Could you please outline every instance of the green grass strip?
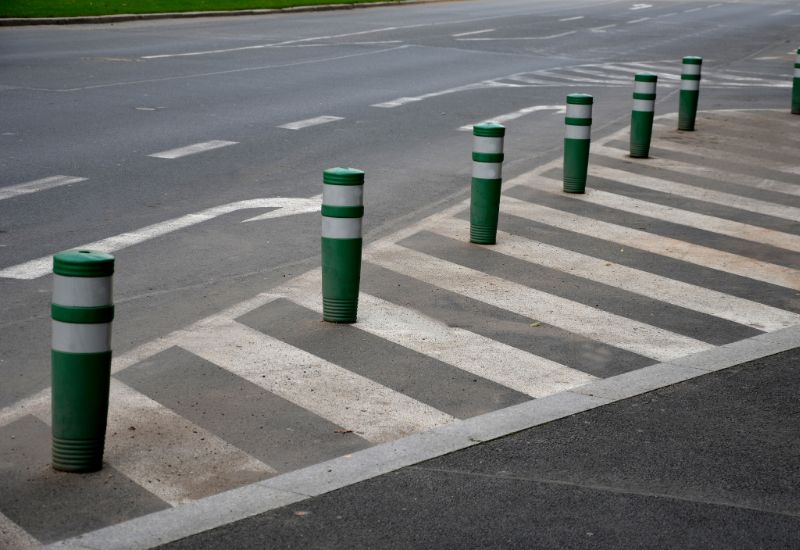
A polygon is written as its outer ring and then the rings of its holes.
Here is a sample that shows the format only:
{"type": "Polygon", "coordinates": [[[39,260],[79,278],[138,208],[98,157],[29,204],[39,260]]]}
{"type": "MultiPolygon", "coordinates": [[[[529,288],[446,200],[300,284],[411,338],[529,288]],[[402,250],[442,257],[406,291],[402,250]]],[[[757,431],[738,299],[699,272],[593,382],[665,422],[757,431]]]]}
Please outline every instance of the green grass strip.
{"type": "Polygon", "coordinates": [[[383,0],[212,0],[45,0],[1,0],[0,5],[0,18],[68,17],[125,14],[160,13],[200,11],[218,11],[283,8],[289,7],[340,4],[369,3],[383,0]]]}

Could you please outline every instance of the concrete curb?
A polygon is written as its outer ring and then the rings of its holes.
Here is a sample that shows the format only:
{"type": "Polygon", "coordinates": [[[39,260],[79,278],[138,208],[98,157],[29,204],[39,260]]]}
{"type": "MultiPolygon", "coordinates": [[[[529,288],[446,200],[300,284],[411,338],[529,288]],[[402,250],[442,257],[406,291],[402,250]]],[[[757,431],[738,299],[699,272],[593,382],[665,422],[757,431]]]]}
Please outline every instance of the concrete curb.
{"type": "Polygon", "coordinates": [[[534,400],[384,444],[170,509],[148,515],[49,545],[47,549],[143,549],[173,541],[297,502],[485,442],[612,403],[795,348],[800,346],[800,324],[782,330],[763,334],[696,354],[611,377],[541,399],[534,400]]]}
{"type": "Polygon", "coordinates": [[[45,18],[0,18],[0,27],[46,25],[103,24],[137,21],[168,19],[180,19],[210,17],[221,17],[286,14],[354,9],[376,7],[398,6],[445,2],[454,0],[390,0],[384,1],[361,3],[347,3],[311,6],[301,6],[285,8],[237,10],[233,11],[178,12],[135,14],[123,14],[100,16],[61,17],[45,18]]]}

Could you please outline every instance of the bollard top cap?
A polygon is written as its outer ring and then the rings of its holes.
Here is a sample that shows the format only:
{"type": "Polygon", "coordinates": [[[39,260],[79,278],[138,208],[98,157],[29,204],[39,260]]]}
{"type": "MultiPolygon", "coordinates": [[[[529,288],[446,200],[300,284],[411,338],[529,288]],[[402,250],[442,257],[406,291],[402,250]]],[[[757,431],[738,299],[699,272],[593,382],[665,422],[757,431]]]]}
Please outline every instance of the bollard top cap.
{"type": "Polygon", "coordinates": [[[657,82],[658,76],[652,73],[643,72],[641,73],[635,73],[635,82],[657,82]]]}
{"type": "Polygon", "coordinates": [[[703,60],[702,57],[696,56],[685,56],[682,60],[683,65],[684,64],[688,64],[701,65],[703,60]]]}
{"type": "Polygon", "coordinates": [[[473,126],[473,135],[480,137],[504,137],[506,128],[502,125],[495,122],[485,122],[473,126]]]}
{"type": "Polygon", "coordinates": [[[53,259],[53,272],[59,275],[71,277],[104,277],[111,276],[114,272],[114,256],[103,252],[87,250],[70,250],[56,254],[53,259]]]}
{"type": "Polygon", "coordinates": [[[582,105],[589,105],[593,104],[593,96],[589,94],[581,93],[575,93],[567,95],[566,100],[567,104],[582,105]]]}
{"type": "Polygon", "coordinates": [[[323,183],[335,185],[363,185],[364,181],[364,172],[355,168],[341,167],[326,169],[323,174],[323,183]]]}

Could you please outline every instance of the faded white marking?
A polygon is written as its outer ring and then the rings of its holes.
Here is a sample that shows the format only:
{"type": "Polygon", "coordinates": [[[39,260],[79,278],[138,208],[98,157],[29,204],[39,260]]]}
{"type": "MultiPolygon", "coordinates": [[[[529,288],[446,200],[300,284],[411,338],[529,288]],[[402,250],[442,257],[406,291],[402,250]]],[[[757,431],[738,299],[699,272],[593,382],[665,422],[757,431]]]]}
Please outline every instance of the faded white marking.
{"type": "Polygon", "coordinates": [[[636,19],[628,21],[627,20],[627,24],[634,24],[650,20],[652,18],[648,17],[643,17],[641,18],[636,19]]]}
{"type": "Polygon", "coordinates": [[[302,120],[278,126],[280,128],[292,130],[299,130],[305,128],[328,123],[336,121],[343,120],[343,117],[323,115],[316,117],[302,120]]]}
{"type": "MultiPolygon", "coordinates": [[[[555,112],[552,114],[564,114],[567,108],[563,105],[538,105],[521,109],[514,112],[496,116],[476,124],[487,122],[492,122],[503,123],[520,118],[529,114],[541,111],[546,111],[550,110],[555,112]]],[[[460,131],[472,131],[474,125],[466,125],[459,128],[460,131]]]]}
{"type": "Polygon", "coordinates": [[[38,549],[42,547],[41,543],[21,527],[15,523],[0,511],[0,548],[12,550],[29,550],[38,549]]]}
{"type": "Polygon", "coordinates": [[[391,389],[246,326],[232,321],[224,323],[214,323],[181,338],[180,346],[281,397],[359,435],[373,443],[388,441],[455,421],[453,417],[391,389]]]}
{"type": "Polygon", "coordinates": [[[654,7],[650,4],[642,3],[639,3],[635,4],[629,8],[630,11],[634,11],[654,7]]]}
{"type": "Polygon", "coordinates": [[[691,13],[695,12],[700,11],[704,8],[701,7],[697,7],[699,8],[695,8],[684,10],[683,14],[684,13],[691,13]]]}
{"type": "Polygon", "coordinates": [[[470,38],[461,38],[455,39],[461,41],[520,41],[545,40],[554,39],[574,34],[578,31],[573,30],[551,35],[527,37],[504,37],[492,38],[488,37],[470,38]]]}
{"type": "Polygon", "coordinates": [[[608,29],[613,28],[617,26],[616,24],[610,24],[608,25],[590,28],[590,31],[595,32],[605,32],[607,28],[608,29]]]}
{"type": "Polygon", "coordinates": [[[371,252],[369,260],[388,269],[482,302],[507,310],[622,349],[661,361],[665,361],[712,348],[709,344],[585,305],[431,256],[395,245],[387,245],[371,252]]]}
{"type": "Polygon", "coordinates": [[[453,37],[460,37],[473,35],[482,34],[495,31],[495,29],[491,28],[493,29],[486,29],[474,31],[466,32],[464,32],[450,35],[453,37]]]}
{"type": "Polygon", "coordinates": [[[584,18],[584,16],[573,16],[575,17],[571,17],[560,19],[559,18],[559,22],[565,22],[579,20],[584,18]]]}
{"type": "MultiPolygon", "coordinates": [[[[269,198],[245,200],[210,208],[199,212],[185,215],[175,219],[151,225],[132,232],[123,233],[115,236],[75,247],[95,250],[108,253],[123,249],[172,232],[189,227],[238,210],[257,208],[277,208],[282,209],[246,221],[253,221],[320,210],[320,196],[308,198],[269,198]]],[[[52,270],[52,256],[46,256],[0,270],[0,278],[8,278],[28,280],[47,275],[52,270]]]]}
{"type": "MultiPolygon", "coordinates": [[[[528,395],[539,398],[566,390],[593,380],[593,376],[460,328],[449,327],[442,322],[406,308],[361,292],[359,299],[359,315],[357,327],[379,337],[528,395]]],[[[318,312],[322,313],[321,278],[318,270],[292,280],[280,288],[281,292],[294,302],[318,312]]]]}
{"type": "Polygon", "coordinates": [[[0,200],[3,200],[25,194],[29,194],[79,182],[86,181],[88,178],[58,175],[27,182],[0,188],[0,200]]]}
{"type": "Polygon", "coordinates": [[[165,159],[174,159],[211,150],[237,144],[237,142],[218,140],[213,140],[206,142],[198,143],[183,147],[169,150],[157,153],[151,154],[148,156],[165,159]]]}
{"type": "Polygon", "coordinates": [[[793,11],[790,9],[784,9],[772,13],[769,15],[773,17],[778,16],[779,16],[791,13],[793,11]]]}
{"type": "MultiPolygon", "coordinates": [[[[800,323],[800,315],[762,304],[604,260],[507,233],[498,230],[498,240],[491,250],[522,260],[544,266],[685,308],[700,312],[765,331],[773,331],[800,323]]],[[[425,227],[439,234],[461,241],[467,241],[469,237],[469,222],[452,218],[425,227]]]]}
{"type": "Polygon", "coordinates": [[[674,182],[664,179],[645,176],[626,171],[606,167],[598,165],[592,165],[589,170],[592,175],[613,180],[642,188],[676,195],[681,197],[694,199],[793,221],[800,221],[800,208],[762,201],[748,197],[707,189],[691,185],[674,182]]]}

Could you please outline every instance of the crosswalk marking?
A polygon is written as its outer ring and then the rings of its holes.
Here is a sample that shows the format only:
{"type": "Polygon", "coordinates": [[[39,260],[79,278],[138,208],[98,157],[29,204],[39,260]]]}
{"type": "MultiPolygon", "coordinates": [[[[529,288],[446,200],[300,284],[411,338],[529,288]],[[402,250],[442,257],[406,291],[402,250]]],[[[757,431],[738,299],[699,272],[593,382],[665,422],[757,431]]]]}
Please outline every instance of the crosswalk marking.
{"type": "MultiPolygon", "coordinates": [[[[412,310],[361,292],[359,299],[359,309],[358,328],[481,377],[538,398],[569,389],[592,381],[596,377],[463,329],[448,327],[443,323],[412,310]]],[[[313,271],[309,275],[300,277],[281,287],[282,294],[298,304],[321,313],[322,306],[320,271],[313,271]]]]}
{"type": "MultiPolygon", "coordinates": [[[[594,189],[587,189],[585,194],[571,196],[572,199],[608,207],[669,222],[696,228],[719,234],[794,251],[800,251],[800,236],[789,234],[760,227],[661,205],[625,196],[594,189]]],[[[536,187],[547,191],[560,193],[561,182],[540,176],[539,181],[550,187],[536,187]]]]}
{"type": "Polygon", "coordinates": [[[0,548],[4,548],[18,550],[32,550],[41,548],[41,544],[33,537],[1,512],[0,513],[0,548]]]}
{"type": "Polygon", "coordinates": [[[185,335],[180,342],[181,347],[271,392],[355,433],[373,443],[385,442],[454,421],[453,417],[384,386],[267,335],[231,320],[231,322],[207,325],[205,332],[201,330],[185,335]]]}
{"type": "Polygon", "coordinates": [[[0,200],[4,200],[10,198],[46,190],[65,185],[86,181],[88,178],[60,175],[43,178],[28,182],[0,188],[0,200]]]}
{"type": "Polygon", "coordinates": [[[510,214],[581,234],[602,239],[702,266],[793,289],[800,290],[800,271],[671,238],[652,234],[647,232],[601,221],[559,210],[503,196],[504,211],[510,214]]]}
{"type": "Polygon", "coordinates": [[[399,246],[388,244],[371,252],[369,260],[391,270],[424,281],[428,283],[501,308],[656,360],[665,361],[709,349],[711,345],[556,296],[399,246]]]}
{"type": "MultiPolygon", "coordinates": [[[[693,164],[676,160],[653,157],[647,159],[646,165],[650,167],[668,170],[699,177],[712,179],[726,183],[735,183],[769,191],[777,192],[800,197],[800,185],[793,184],[755,176],[733,172],[729,172],[706,166],[693,164]]],[[[598,155],[630,163],[631,160],[627,152],[620,149],[592,144],[591,155],[598,155]]]]}
{"type": "MultiPolygon", "coordinates": [[[[668,278],[510,234],[503,231],[498,231],[498,242],[492,247],[494,251],[526,261],[544,266],[645,296],[651,296],[661,301],[767,331],[773,331],[800,323],[800,315],[783,310],[668,278]]],[[[453,218],[428,226],[430,230],[444,236],[463,241],[469,238],[469,222],[453,218]]]]}
{"type": "Polygon", "coordinates": [[[589,170],[592,175],[650,190],[663,192],[761,214],[786,219],[792,221],[800,221],[800,208],[761,201],[747,197],[717,191],[691,185],[674,182],[664,179],[646,176],[622,170],[596,165],[592,165],[589,170]]]}
{"type": "Polygon", "coordinates": [[[236,144],[238,142],[218,140],[213,140],[206,142],[198,143],[183,147],[160,152],[148,155],[152,157],[166,159],[175,159],[190,155],[208,151],[236,144]]]}

